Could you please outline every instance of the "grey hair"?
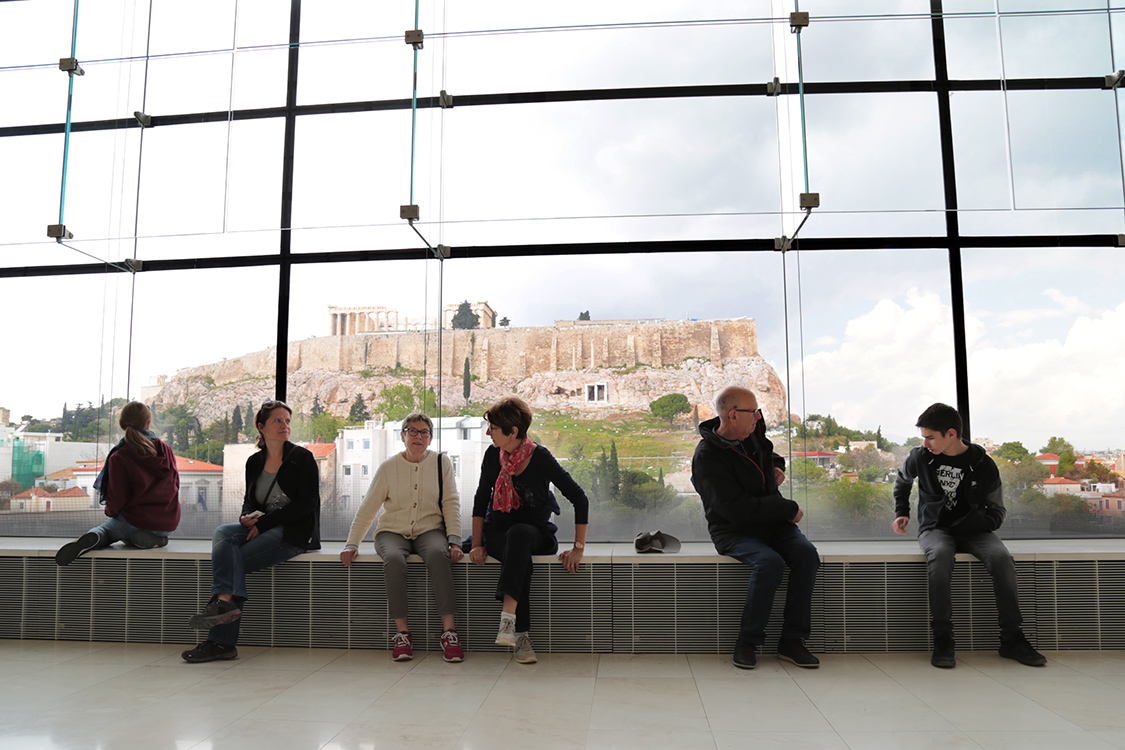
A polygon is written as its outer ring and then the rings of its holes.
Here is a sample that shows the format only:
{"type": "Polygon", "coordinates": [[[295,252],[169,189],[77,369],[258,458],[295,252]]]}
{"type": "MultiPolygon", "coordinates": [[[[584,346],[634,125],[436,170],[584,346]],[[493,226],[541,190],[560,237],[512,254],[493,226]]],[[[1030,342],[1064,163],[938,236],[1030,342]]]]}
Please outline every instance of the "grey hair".
{"type": "Polygon", "coordinates": [[[401,430],[405,431],[409,426],[415,422],[424,422],[433,434],[434,430],[434,426],[432,421],[426,414],[419,412],[410,414],[403,419],[401,430]]]}

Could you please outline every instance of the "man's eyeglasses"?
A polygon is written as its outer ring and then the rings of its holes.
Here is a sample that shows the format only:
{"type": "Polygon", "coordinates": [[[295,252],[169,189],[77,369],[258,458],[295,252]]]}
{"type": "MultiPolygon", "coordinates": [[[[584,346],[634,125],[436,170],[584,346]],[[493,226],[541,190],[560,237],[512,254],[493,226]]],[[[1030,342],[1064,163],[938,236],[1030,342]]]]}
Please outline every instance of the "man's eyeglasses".
{"type": "Polygon", "coordinates": [[[432,437],[432,432],[428,430],[419,430],[412,428],[404,428],[402,432],[412,437],[420,436],[426,438],[432,437]]]}
{"type": "Polygon", "coordinates": [[[756,410],[734,408],[733,411],[737,412],[750,413],[755,414],[757,419],[762,419],[763,417],[761,409],[754,409],[756,410]]]}

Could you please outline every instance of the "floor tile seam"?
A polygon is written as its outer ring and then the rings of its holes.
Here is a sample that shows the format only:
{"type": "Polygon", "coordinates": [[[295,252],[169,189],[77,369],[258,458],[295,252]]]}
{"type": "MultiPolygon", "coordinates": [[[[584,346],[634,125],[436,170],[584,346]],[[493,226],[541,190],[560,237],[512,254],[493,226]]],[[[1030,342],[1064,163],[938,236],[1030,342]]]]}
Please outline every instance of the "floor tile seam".
{"type": "MultiPolygon", "coordinates": [[[[890,730],[889,733],[902,734],[935,734],[939,732],[946,733],[953,732],[963,737],[975,747],[981,750],[989,750],[978,742],[965,731],[955,727],[953,730],[890,730]]],[[[868,750],[867,746],[863,744],[857,746],[850,743],[841,735],[841,739],[849,750],[868,750]]],[[[864,732],[849,732],[849,734],[860,734],[864,732]]]]}
{"type": "MultiPolygon", "coordinates": [[[[811,696],[806,688],[786,670],[786,673],[795,685],[812,705],[825,723],[846,747],[847,744],[840,733],[840,731],[820,707],[815,699],[811,696]]],[[[819,671],[822,667],[815,668],[819,671]]]]}

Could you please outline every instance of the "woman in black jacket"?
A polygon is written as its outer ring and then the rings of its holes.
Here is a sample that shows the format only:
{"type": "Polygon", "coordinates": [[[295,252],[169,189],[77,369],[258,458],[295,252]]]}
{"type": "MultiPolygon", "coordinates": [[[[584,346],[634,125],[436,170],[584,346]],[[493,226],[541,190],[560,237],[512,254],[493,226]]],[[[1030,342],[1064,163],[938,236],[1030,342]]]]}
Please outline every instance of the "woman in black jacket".
{"type": "Polygon", "coordinates": [[[201,614],[193,616],[190,623],[191,628],[209,630],[207,641],[181,654],[185,661],[196,663],[237,658],[237,644],[242,606],[247,598],[245,579],[247,573],[271,567],[306,551],[319,549],[319,471],[312,453],[288,441],[292,411],[283,401],[266,401],[258,411],[255,420],[259,435],[257,445],[261,449],[246,461],[246,493],[239,522],[218,527],[213,534],[211,599],[201,614]]]}

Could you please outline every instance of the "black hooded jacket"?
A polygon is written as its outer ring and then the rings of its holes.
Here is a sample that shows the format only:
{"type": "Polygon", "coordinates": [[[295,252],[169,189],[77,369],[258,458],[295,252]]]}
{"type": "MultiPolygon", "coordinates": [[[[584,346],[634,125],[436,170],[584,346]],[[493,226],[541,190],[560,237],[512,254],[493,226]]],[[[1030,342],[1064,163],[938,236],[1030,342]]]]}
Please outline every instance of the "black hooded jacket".
{"type": "Polygon", "coordinates": [[[784,459],[773,451],[773,445],[765,435],[765,424],[759,420],[754,436],[738,442],[727,441],[716,433],[720,420],[716,417],[700,424],[699,431],[702,439],[697,445],[692,462],[692,483],[702,500],[710,534],[718,552],[723,553],[731,542],[741,537],[768,535],[791,523],[800,508],[797,503],[782,496],[777,485],[774,468],[785,468],[784,459]],[[759,449],[755,448],[755,435],[759,449]]]}
{"type": "Polygon", "coordinates": [[[1005,520],[1006,510],[1003,502],[1000,475],[995,463],[981,446],[965,442],[968,447],[967,458],[968,472],[963,481],[969,482],[969,509],[954,521],[944,517],[941,512],[945,503],[945,494],[935,472],[936,456],[923,447],[914,448],[899,468],[894,487],[896,517],[910,517],[910,494],[914,479],[918,479],[919,493],[918,513],[919,533],[935,528],[942,528],[957,534],[969,534],[997,530],[1005,520]]]}

